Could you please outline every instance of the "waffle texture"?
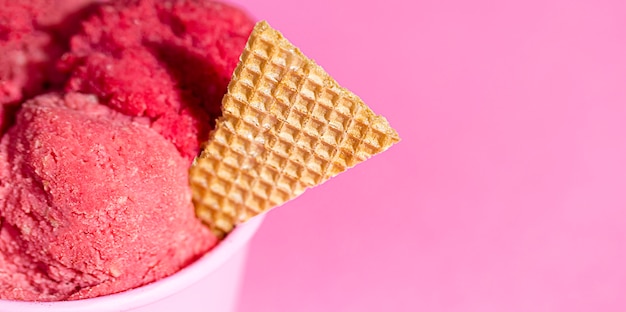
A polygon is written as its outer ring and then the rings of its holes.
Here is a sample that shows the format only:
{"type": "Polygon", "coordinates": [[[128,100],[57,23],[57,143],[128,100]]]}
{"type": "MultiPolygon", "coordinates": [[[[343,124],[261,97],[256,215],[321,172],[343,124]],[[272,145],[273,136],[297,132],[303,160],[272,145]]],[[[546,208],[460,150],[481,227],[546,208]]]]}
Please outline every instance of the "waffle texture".
{"type": "Polygon", "coordinates": [[[388,148],[399,140],[398,134],[390,126],[384,117],[376,115],[355,95],[341,86],[318,65],[303,54],[264,20],[255,25],[222,102],[223,116],[219,118],[206,146],[190,169],[190,183],[197,215],[217,236],[224,236],[236,226],[252,217],[291,200],[309,188],[320,184],[351,167],[388,148]]]}

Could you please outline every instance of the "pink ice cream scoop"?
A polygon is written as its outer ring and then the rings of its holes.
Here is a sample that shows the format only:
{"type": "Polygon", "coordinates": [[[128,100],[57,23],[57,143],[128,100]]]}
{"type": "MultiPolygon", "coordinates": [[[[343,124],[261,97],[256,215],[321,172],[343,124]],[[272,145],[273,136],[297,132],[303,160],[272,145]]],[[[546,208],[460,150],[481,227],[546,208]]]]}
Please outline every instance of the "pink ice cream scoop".
{"type": "Polygon", "coordinates": [[[194,215],[187,183],[188,163],[168,141],[147,126],[144,120],[134,120],[99,104],[95,96],[71,93],[63,96],[54,94],[37,97],[23,105],[17,117],[16,125],[3,137],[0,147],[0,179],[2,183],[0,205],[3,215],[3,223],[0,232],[0,296],[11,299],[40,300],[78,299],[112,293],[142,285],[174,273],[210,249],[217,241],[194,215]]]}
{"type": "Polygon", "coordinates": [[[0,137],[11,122],[11,118],[24,98],[33,96],[43,91],[45,85],[50,83],[55,77],[52,71],[54,59],[59,57],[63,52],[51,34],[40,30],[36,28],[38,18],[42,10],[48,8],[46,1],[30,1],[20,0],[14,1],[0,0],[0,132],[0,137]]]}

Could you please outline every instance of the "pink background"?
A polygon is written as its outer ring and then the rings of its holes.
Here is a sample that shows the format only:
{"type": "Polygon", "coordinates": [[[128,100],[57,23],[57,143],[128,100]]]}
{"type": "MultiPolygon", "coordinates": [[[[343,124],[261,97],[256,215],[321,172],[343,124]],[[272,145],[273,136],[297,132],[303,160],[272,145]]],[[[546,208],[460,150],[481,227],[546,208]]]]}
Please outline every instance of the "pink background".
{"type": "Polygon", "coordinates": [[[271,212],[253,242],[239,311],[626,311],[626,32],[626,5],[624,1],[483,1],[397,1],[338,1],[238,0],[253,16],[267,20],[346,86],[362,97],[378,113],[386,116],[403,138],[401,144],[271,212]]]}

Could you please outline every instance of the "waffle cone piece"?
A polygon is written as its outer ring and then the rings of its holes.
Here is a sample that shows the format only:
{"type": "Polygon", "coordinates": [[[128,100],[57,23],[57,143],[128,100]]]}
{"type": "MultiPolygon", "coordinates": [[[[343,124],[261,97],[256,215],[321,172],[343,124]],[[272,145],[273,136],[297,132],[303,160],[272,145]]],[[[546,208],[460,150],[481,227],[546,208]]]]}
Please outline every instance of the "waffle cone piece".
{"type": "Polygon", "coordinates": [[[354,94],[342,87],[319,66],[305,56],[276,30],[263,21],[257,24],[249,38],[222,102],[223,117],[219,118],[206,146],[190,169],[190,183],[197,216],[221,238],[236,226],[252,217],[291,200],[309,188],[320,184],[351,167],[388,148],[399,140],[399,136],[390,126],[384,117],[376,115],[354,94]]]}

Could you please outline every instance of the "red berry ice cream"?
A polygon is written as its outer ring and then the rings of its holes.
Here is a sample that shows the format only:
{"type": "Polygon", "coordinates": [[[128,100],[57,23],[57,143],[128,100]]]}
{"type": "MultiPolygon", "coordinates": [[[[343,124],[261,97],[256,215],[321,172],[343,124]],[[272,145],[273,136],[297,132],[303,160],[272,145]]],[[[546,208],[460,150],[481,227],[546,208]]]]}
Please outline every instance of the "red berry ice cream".
{"type": "Polygon", "coordinates": [[[154,129],[173,143],[184,156],[191,159],[198,153],[198,142],[206,140],[209,130],[209,125],[220,113],[221,100],[254,23],[242,12],[224,4],[207,1],[169,1],[150,0],[146,1],[120,1],[102,8],[83,23],[83,31],[71,39],[71,51],[64,56],[63,64],[71,74],[66,86],[67,90],[96,94],[105,105],[130,116],[144,116],[149,118],[154,129]]]}
{"type": "Polygon", "coordinates": [[[52,33],[43,31],[37,28],[42,11],[50,9],[50,4],[45,1],[9,0],[0,0],[0,41],[0,135],[5,131],[12,116],[23,99],[43,92],[46,85],[50,85],[56,76],[53,70],[55,59],[62,55],[62,50],[53,37],[52,33]]]}
{"type": "Polygon", "coordinates": [[[5,135],[0,146],[0,161],[3,181],[11,181],[2,198],[3,225],[0,234],[0,293],[5,297],[32,300],[74,299],[97,296],[136,287],[174,273],[214,245],[217,241],[195,217],[187,184],[188,161],[180,155],[173,145],[149,127],[147,121],[132,119],[100,104],[95,96],[69,93],[65,95],[50,94],[41,96],[27,102],[21,107],[15,124],[5,135]]]}
{"type": "Polygon", "coordinates": [[[244,12],[227,5],[211,1],[170,1],[148,0],[88,4],[84,1],[0,1],[0,107],[0,299],[47,301],[89,298],[134,288],[173,274],[211,249],[218,241],[195,217],[188,184],[188,167],[208,135],[211,125],[220,113],[220,102],[254,23],[244,12]]]}

